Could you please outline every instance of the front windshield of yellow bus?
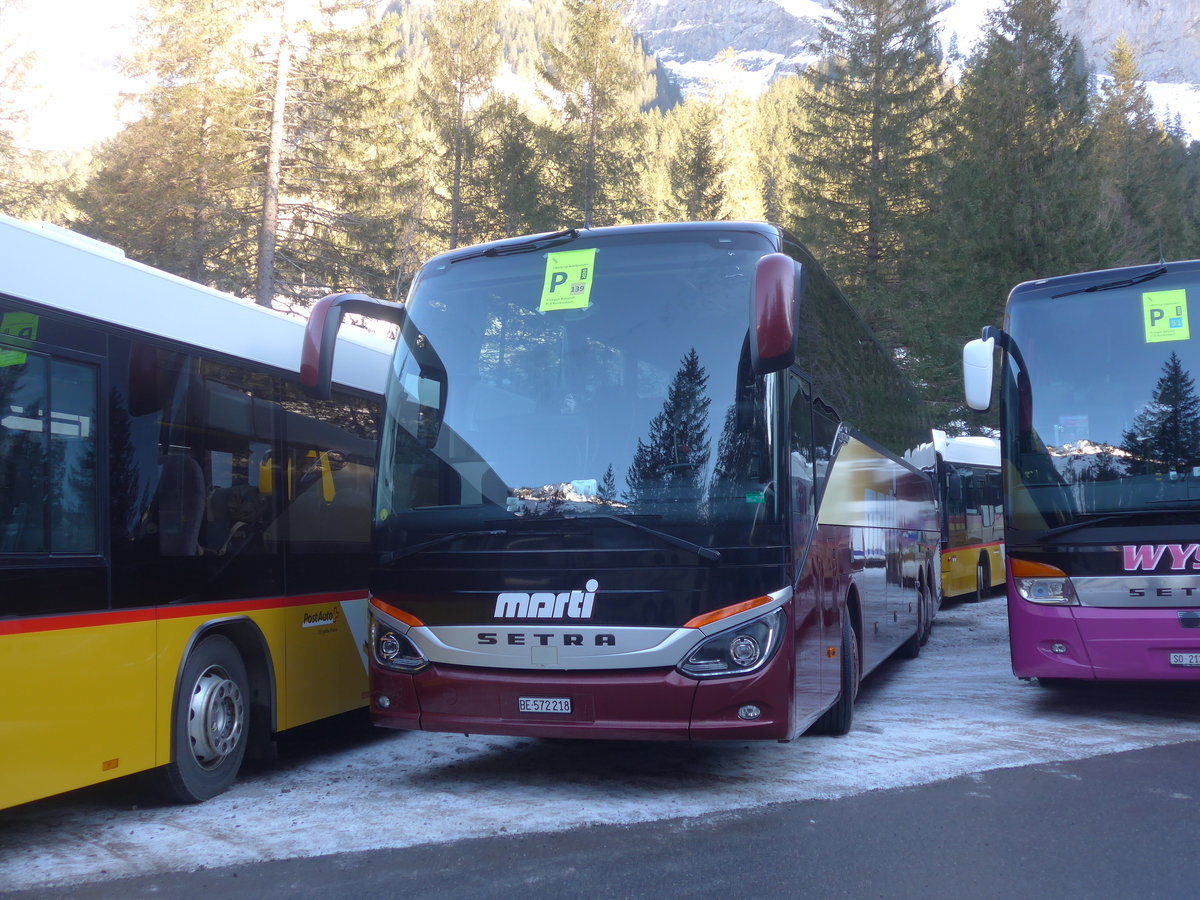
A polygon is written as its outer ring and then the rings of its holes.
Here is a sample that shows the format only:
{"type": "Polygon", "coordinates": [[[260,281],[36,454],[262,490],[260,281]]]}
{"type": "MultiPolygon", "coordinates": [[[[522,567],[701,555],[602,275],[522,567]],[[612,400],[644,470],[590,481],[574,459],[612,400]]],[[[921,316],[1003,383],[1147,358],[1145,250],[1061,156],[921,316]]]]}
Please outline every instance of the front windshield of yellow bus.
{"type": "MultiPolygon", "coordinates": [[[[1034,530],[1072,524],[1089,516],[1146,511],[1200,510],[1200,397],[1195,380],[1200,373],[1200,266],[1189,263],[1143,281],[1094,291],[1052,285],[1014,296],[1009,312],[1009,331],[1028,370],[1028,384],[1020,383],[1020,365],[1009,360],[1004,376],[1006,454],[1008,461],[1010,513],[1014,527],[1034,530]]],[[[1112,279],[1099,273],[1096,285],[1112,279]]]]}
{"type": "Polygon", "coordinates": [[[432,532],[475,530],[542,517],[622,516],[674,533],[708,529],[701,543],[720,541],[710,526],[734,525],[742,541],[754,524],[776,517],[761,381],[749,376],[746,338],[750,291],[756,260],[773,249],[767,233],[733,229],[588,234],[513,250],[427,264],[408,301],[408,323],[399,342],[387,395],[387,416],[378,500],[377,517],[391,547],[424,539],[432,532]]]}

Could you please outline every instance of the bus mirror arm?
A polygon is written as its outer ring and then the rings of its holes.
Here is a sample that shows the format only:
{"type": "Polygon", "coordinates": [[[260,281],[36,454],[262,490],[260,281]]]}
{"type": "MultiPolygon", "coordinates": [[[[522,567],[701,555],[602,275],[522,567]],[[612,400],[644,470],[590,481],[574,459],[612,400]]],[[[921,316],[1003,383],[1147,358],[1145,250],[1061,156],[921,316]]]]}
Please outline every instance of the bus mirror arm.
{"type": "Polygon", "coordinates": [[[361,294],[343,293],[326,296],[314,305],[305,330],[301,354],[300,383],[306,394],[314,399],[330,399],[332,374],[336,337],[345,313],[353,313],[403,326],[406,316],[405,306],[399,304],[380,300],[361,294]]]}

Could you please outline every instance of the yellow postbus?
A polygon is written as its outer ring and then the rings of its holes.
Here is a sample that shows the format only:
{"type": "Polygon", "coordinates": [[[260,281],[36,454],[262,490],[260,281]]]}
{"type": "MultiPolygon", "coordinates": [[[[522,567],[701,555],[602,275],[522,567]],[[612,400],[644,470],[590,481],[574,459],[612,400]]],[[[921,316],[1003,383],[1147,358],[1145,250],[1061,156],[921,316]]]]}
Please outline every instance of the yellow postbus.
{"type": "Polygon", "coordinates": [[[387,356],[369,335],[347,341],[330,400],[312,401],[299,389],[296,369],[303,323],[125,259],[121,251],[58,228],[0,217],[0,761],[0,809],[132,773],[154,770],[171,797],[195,803],[228,788],[246,756],[268,752],[277,732],[365,705],[367,682],[363,650],[375,445],[387,356]]]}
{"type": "Polygon", "coordinates": [[[937,462],[941,527],[941,580],[944,598],[981,599],[1005,581],[1002,504],[999,443],[997,439],[979,436],[949,436],[935,429],[934,440],[937,462]]]}

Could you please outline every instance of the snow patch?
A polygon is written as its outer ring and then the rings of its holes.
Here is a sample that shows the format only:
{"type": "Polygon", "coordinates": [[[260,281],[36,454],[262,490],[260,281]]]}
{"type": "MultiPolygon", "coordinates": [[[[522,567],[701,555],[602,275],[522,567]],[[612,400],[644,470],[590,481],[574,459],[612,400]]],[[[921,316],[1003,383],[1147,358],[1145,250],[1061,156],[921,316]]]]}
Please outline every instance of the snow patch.
{"type": "Polygon", "coordinates": [[[360,740],[346,739],[324,755],[309,749],[246,775],[227,793],[199,806],[128,808],[120,785],[108,785],[0,812],[0,886],[13,890],[358,850],[402,847],[492,835],[558,831],[596,824],[619,824],[716,815],[783,802],[844,797],[878,789],[918,785],[995,769],[1040,764],[1195,740],[1200,716],[1197,685],[1087,685],[1075,690],[1049,690],[1013,679],[1009,663],[1004,599],[944,608],[920,659],[887,662],[864,683],[855,712],[855,727],[846,737],[806,737],[790,743],[662,743],[542,741],[514,738],[378,731],[360,740]]]}

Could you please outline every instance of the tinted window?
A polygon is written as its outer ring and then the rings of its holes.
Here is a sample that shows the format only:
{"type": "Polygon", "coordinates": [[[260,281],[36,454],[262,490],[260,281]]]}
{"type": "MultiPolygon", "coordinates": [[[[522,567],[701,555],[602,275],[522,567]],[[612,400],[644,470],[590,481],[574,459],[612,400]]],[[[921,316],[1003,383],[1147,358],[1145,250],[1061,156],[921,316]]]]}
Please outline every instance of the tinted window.
{"type": "Polygon", "coordinates": [[[13,348],[0,343],[0,451],[0,553],[98,553],[98,487],[97,474],[98,425],[96,417],[97,369],[93,366],[13,348]]]}

